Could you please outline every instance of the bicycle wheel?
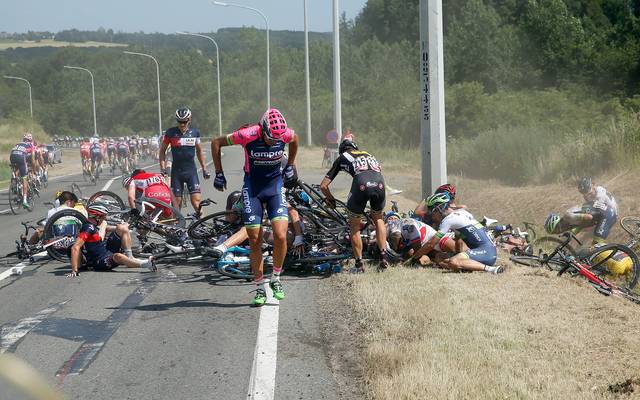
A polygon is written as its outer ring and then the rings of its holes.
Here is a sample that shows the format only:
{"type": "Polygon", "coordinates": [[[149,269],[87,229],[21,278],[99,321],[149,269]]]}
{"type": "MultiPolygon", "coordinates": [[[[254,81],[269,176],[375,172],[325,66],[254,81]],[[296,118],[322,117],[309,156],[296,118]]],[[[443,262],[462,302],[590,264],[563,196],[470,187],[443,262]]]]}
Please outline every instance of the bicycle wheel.
{"type": "Polygon", "coordinates": [[[70,249],[78,235],[82,225],[88,222],[85,216],[75,209],[62,209],[48,219],[43,232],[43,245],[50,256],[55,259],[62,262],[68,262],[70,249]]]}
{"type": "Polygon", "coordinates": [[[299,265],[308,265],[327,262],[337,262],[346,260],[352,257],[351,254],[333,254],[327,253],[314,252],[303,255],[301,258],[291,257],[287,257],[283,263],[284,267],[287,267],[299,265]]]}
{"type": "Polygon", "coordinates": [[[113,192],[109,191],[99,191],[95,193],[88,199],[87,204],[88,205],[98,202],[102,203],[109,211],[121,211],[125,209],[125,204],[123,200],[118,195],[113,192]]]}
{"type": "Polygon", "coordinates": [[[22,206],[22,186],[16,178],[12,178],[10,186],[8,190],[8,199],[10,208],[13,214],[16,215],[18,214],[22,206]]]}
{"type": "Polygon", "coordinates": [[[239,212],[234,211],[221,211],[201,218],[192,224],[188,229],[188,236],[194,239],[207,240],[216,238],[223,234],[227,234],[234,233],[242,227],[242,223],[239,212]]]}
{"type": "Polygon", "coordinates": [[[248,281],[253,280],[254,276],[250,266],[249,262],[241,262],[227,261],[221,260],[216,263],[216,267],[218,272],[223,275],[235,279],[244,279],[248,281]]]}
{"type": "Polygon", "coordinates": [[[640,236],[640,217],[630,216],[626,216],[621,219],[620,222],[621,227],[630,235],[635,238],[640,236]]]}
{"type": "Polygon", "coordinates": [[[590,270],[607,281],[612,283],[617,286],[631,290],[635,288],[637,284],[639,276],[640,262],[635,252],[625,245],[617,244],[608,244],[596,248],[583,258],[589,262],[590,270]]]}
{"type": "MultiPolygon", "coordinates": [[[[534,255],[545,254],[551,254],[558,246],[564,242],[564,239],[554,236],[543,236],[533,241],[532,246],[534,255]]],[[[574,248],[569,244],[564,247],[565,253],[576,256],[576,252],[574,248]]]]}
{"type": "Polygon", "coordinates": [[[558,271],[562,269],[565,265],[559,260],[553,259],[543,264],[539,256],[525,255],[514,255],[510,257],[510,260],[516,264],[529,267],[536,268],[545,268],[554,271],[558,271]]]}

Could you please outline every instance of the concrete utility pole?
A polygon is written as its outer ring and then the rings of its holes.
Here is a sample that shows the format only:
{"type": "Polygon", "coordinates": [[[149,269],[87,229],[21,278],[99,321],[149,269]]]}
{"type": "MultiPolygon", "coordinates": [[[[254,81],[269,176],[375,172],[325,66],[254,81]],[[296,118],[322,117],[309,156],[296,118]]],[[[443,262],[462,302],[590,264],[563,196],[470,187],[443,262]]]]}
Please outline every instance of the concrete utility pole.
{"type": "Polygon", "coordinates": [[[334,45],[333,51],[334,55],[334,83],[335,109],[334,111],[335,127],[338,134],[338,144],[342,138],[341,98],[341,91],[340,68],[340,51],[339,18],[339,0],[333,0],[333,11],[334,45]]]}
{"type": "Polygon", "coordinates": [[[123,53],[131,55],[143,56],[151,59],[155,62],[156,66],[157,85],[158,119],[158,123],[159,135],[161,136],[163,135],[162,124],[161,100],[160,93],[159,65],[158,61],[152,55],[143,53],[127,51],[123,51],[123,53]]]}
{"type": "Polygon", "coordinates": [[[444,91],[443,34],[442,0],[420,0],[420,11],[421,77],[421,98],[422,102],[421,119],[422,186],[422,196],[428,196],[440,185],[447,181],[444,91]]]}

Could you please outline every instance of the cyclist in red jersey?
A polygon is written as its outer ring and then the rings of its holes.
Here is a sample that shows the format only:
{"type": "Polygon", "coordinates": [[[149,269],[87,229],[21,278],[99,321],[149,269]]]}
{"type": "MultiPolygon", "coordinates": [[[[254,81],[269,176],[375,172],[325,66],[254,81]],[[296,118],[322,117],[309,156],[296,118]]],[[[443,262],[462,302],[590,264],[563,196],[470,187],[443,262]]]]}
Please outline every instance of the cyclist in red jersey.
{"type": "MultiPolygon", "coordinates": [[[[135,208],[135,200],[144,197],[158,200],[168,205],[172,205],[172,194],[171,190],[160,173],[149,173],[141,169],[135,169],[132,174],[123,178],[123,187],[127,190],[129,207],[135,208]]],[[[164,216],[168,217],[172,215],[172,209],[167,207],[162,207],[164,216]]]]}

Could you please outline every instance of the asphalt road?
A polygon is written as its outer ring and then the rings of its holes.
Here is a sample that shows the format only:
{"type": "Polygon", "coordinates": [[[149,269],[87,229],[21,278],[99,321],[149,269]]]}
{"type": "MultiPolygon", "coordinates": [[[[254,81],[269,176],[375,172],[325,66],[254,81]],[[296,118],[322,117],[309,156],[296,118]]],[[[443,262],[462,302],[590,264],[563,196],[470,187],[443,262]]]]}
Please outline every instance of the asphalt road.
{"type": "MultiPolygon", "coordinates": [[[[338,397],[335,381],[328,367],[325,343],[319,328],[320,313],[316,304],[318,276],[285,276],[283,281],[287,296],[279,306],[275,300],[261,308],[249,307],[255,285],[222,277],[206,265],[166,266],[156,273],[120,267],[111,272],[85,272],[78,278],[64,278],[70,267],[52,260],[24,266],[22,275],[0,279],[0,352],[11,352],[31,364],[69,399],[240,399],[244,398],[309,399],[334,399],[338,397]]],[[[118,177],[108,186],[111,177],[106,173],[96,186],[84,183],[81,175],[64,176],[51,183],[31,213],[0,215],[4,239],[0,241],[0,255],[13,250],[13,242],[23,230],[19,221],[42,218],[48,208],[41,202],[51,201],[56,190],[69,187],[74,182],[79,183],[85,196],[105,187],[125,197],[118,177]]],[[[243,154],[241,148],[228,148],[223,161],[230,190],[241,187],[243,154]]],[[[227,193],[213,191],[212,182],[201,179],[204,196],[219,202],[205,212],[214,212],[223,209],[227,193]]],[[[306,181],[319,182],[318,174],[305,176],[302,159],[300,171],[306,181]]]]}

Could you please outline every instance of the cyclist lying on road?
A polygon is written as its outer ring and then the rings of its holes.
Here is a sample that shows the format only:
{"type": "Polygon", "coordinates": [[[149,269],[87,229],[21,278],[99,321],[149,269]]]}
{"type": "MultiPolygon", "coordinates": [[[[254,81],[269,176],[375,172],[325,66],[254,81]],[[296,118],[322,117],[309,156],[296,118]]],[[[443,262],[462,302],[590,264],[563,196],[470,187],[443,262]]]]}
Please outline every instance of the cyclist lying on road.
{"type": "Polygon", "coordinates": [[[71,249],[71,272],[65,276],[70,277],[78,276],[83,254],[86,260],[86,266],[97,271],[108,271],[119,265],[124,265],[130,268],[146,268],[153,272],[157,270],[153,257],[149,257],[146,261],[133,258],[131,247],[131,238],[128,226],[124,224],[120,224],[115,227],[107,226],[106,218],[108,213],[107,208],[100,204],[91,204],[87,208],[89,222],[82,225],[79,235],[71,249]]]}

